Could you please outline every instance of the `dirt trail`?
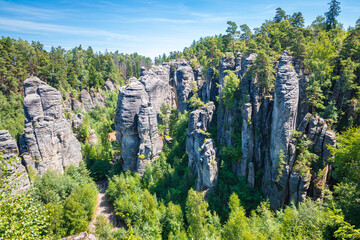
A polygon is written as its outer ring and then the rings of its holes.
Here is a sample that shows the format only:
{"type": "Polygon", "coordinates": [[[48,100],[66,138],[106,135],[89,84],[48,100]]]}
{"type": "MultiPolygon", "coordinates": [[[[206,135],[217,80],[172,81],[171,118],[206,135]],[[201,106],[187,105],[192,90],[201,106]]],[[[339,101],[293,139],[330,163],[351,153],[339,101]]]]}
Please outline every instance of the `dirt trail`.
{"type": "Polygon", "coordinates": [[[101,182],[97,182],[97,185],[99,190],[99,194],[97,194],[97,204],[94,218],[89,224],[89,228],[90,232],[95,232],[95,227],[96,217],[100,215],[101,214],[106,216],[108,220],[112,224],[114,228],[119,228],[120,226],[119,220],[115,213],[114,209],[112,205],[108,200],[105,194],[106,191],[108,186],[108,181],[106,180],[101,182]]]}

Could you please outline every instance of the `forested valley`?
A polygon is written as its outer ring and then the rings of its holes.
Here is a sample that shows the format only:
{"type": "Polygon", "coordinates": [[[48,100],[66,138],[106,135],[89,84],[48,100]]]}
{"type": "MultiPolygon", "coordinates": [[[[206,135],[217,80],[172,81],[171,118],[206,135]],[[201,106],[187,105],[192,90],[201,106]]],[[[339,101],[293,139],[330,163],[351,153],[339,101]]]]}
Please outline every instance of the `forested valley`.
{"type": "Polygon", "coordinates": [[[289,14],[277,7],[274,18],[252,30],[246,25],[228,21],[225,34],[201,38],[182,50],[160,55],[153,60],[135,53],[95,52],[91,47],[84,49],[81,45],[68,51],[59,46],[47,51],[41,43],[6,37],[0,39],[0,152],[0,239],[58,239],[80,234],[86,239],[360,239],[360,18],[347,30],[336,20],[341,9],[339,1],[331,0],[328,11],[306,26],[301,11],[289,14]],[[100,186],[105,186],[112,216],[98,214],[100,186]]]}

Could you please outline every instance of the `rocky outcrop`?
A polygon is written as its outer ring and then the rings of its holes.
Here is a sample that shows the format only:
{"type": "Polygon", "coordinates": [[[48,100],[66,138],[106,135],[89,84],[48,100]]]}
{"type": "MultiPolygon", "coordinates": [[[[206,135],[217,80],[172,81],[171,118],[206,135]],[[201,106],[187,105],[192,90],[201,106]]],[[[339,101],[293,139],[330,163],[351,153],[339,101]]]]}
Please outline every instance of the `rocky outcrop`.
{"type": "Polygon", "coordinates": [[[175,94],[172,88],[169,84],[169,65],[164,65],[162,66],[157,66],[152,68],[147,71],[145,75],[141,76],[139,79],[144,86],[152,106],[156,112],[156,114],[161,114],[161,107],[163,103],[172,108],[176,108],[176,103],[175,94]]]}
{"type": "Polygon", "coordinates": [[[148,70],[141,68],[141,76],[139,79],[131,78],[129,85],[120,89],[115,120],[115,124],[117,135],[117,140],[122,149],[121,153],[123,162],[123,168],[125,171],[130,170],[143,174],[147,164],[155,160],[162,150],[163,144],[159,134],[157,126],[162,107],[164,104],[172,108],[177,108],[182,112],[189,108],[187,100],[191,97],[192,84],[196,84],[195,77],[197,81],[203,83],[203,80],[200,69],[194,72],[189,63],[184,60],[177,60],[158,66],[154,66],[148,70]]]}
{"type": "Polygon", "coordinates": [[[28,175],[25,168],[21,163],[19,156],[18,158],[19,151],[16,142],[12,137],[7,130],[0,130],[0,155],[2,159],[7,160],[12,159],[12,162],[8,164],[9,169],[8,170],[8,174],[10,174],[10,178],[12,183],[17,184],[12,188],[15,190],[20,189],[24,189],[30,187],[30,183],[28,175]]]}
{"type": "Polygon", "coordinates": [[[137,166],[136,170],[141,176],[145,172],[145,168],[147,164],[153,162],[156,156],[157,156],[162,152],[163,143],[159,136],[157,125],[157,117],[156,113],[154,109],[151,105],[151,103],[143,102],[141,106],[138,118],[139,119],[138,124],[138,130],[140,141],[138,156],[137,166]]]}
{"type": "Polygon", "coordinates": [[[137,163],[140,141],[138,130],[138,121],[140,109],[143,102],[149,102],[149,98],[145,90],[144,86],[141,82],[137,80],[133,80],[130,84],[120,89],[119,94],[115,119],[116,138],[118,142],[121,147],[121,154],[123,162],[123,167],[124,171],[135,171],[137,167],[137,163]]]}
{"type": "Polygon", "coordinates": [[[90,129],[89,133],[88,142],[91,146],[94,145],[96,145],[98,143],[98,139],[94,129],[90,129]]]}
{"type": "Polygon", "coordinates": [[[62,103],[62,97],[59,91],[34,77],[30,77],[24,81],[25,98],[23,103],[25,116],[25,129],[23,134],[20,139],[20,151],[22,155],[23,162],[27,169],[31,168],[36,170],[40,175],[50,168],[63,172],[65,168],[71,164],[78,165],[82,158],[80,144],[75,137],[68,122],[65,117],[64,110],[62,103]]]}
{"type": "Polygon", "coordinates": [[[174,74],[174,88],[176,89],[177,103],[178,110],[182,113],[186,110],[188,110],[188,100],[191,98],[192,94],[193,85],[191,84],[196,84],[194,72],[188,61],[181,59],[171,62],[171,63],[175,68],[176,70],[174,74]]]}
{"type": "Polygon", "coordinates": [[[106,92],[119,90],[120,88],[120,86],[112,81],[108,79],[105,83],[103,88],[106,92]]]}
{"type": "Polygon", "coordinates": [[[80,94],[80,98],[82,103],[82,105],[85,111],[90,111],[94,109],[97,105],[101,106],[105,106],[106,100],[102,93],[100,91],[96,91],[94,90],[96,89],[92,88],[88,91],[84,89],[83,89],[80,94]]]}
{"type": "Polygon", "coordinates": [[[233,163],[233,170],[238,176],[244,178],[250,187],[256,187],[256,182],[270,202],[272,208],[276,209],[293,201],[296,204],[308,196],[321,200],[327,177],[331,168],[327,160],[332,157],[327,147],[328,145],[335,146],[336,142],[334,133],[329,130],[325,120],[307,113],[309,105],[301,99],[306,99],[305,91],[307,78],[305,72],[299,63],[285,51],[277,67],[274,63],[277,72],[274,93],[266,94],[256,75],[252,74],[253,68],[257,55],[253,54],[246,56],[238,54],[236,59],[230,54],[225,55],[220,66],[220,73],[219,82],[223,84],[223,79],[226,75],[225,70],[231,70],[236,71],[241,79],[240,98],[236,100],[233,109],[225,109],[220,100],[218,112],[218,139],[222,145],[239,147],[233,137],[241,133],[241,145],[242,155],[240,163],[233,163]],[[297,146],[299,141],[310,139],[313,143],[309,148],[319,157],[318,164],[322,169],[305,169],[299,171],[298,153],[297,146]],[[257,172],[263,172],[262,181],[256,181],[257,172]],[[297,137],[293,136],[295,130],[299,132],[297,137]],[[242,122],[238,120],[240,110],[242,122]],[[241,122],[241,127],[237,127],[237,122],[241,122]]]}
{"type": "Polygon", "coordinates": [[[267,181],[266,195],[268,196],[273,208],[277,209],[285,203],[286,199],[288,179],[290,172],[291,164],[295,159],[295,146],[291,141],[293,130],[296,130],[296,124],[299,96],[299,79],[294,69],[293,64],[295,60],[285,52],[280,59],[275,85],[274,104],[272,115],[272,121],[270,147],[270,162],[267,162],[265,168],[265,176],[264,181],[267,181]]]}
{"type": "Polygon", "coordinates": [[[215,110],[215,105],[210,101],[205,107],[200,110],[196,110],[190,113],[189,118],[187,135],[186,142],[186,149],[189,159],[189,166],[194,174],[197,176],[196,180],[195,189],[199,191],[205,191],[215,186],[218,176],[218,164],[215,144],[214,140],[210,138],[209,129],[213,123],[215,110]]]}

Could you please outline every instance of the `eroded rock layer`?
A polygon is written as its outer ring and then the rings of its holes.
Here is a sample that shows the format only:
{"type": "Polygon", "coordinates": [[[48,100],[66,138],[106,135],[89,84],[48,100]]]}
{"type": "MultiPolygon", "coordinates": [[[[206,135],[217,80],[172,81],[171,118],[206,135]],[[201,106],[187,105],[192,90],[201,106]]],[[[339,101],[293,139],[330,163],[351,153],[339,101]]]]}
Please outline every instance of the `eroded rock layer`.
{"type": "Polygon", "coordinates": [[[19,152],[18,147],[16,141],[12,137],[7,130],[0,130],[0,151],[1,157],[5,160],[7,160],[12,159],[11,163],[8,164],[9,168],[10,179],[11,179],[14,184],[16,184],[13,189],[15,190],[20,189],[24,189],[30,187],[30,183],[28,175],[25,168],[21,163],[21,159],[18,156],[19,152]]]}
{"type": "Polygon", "coordinates": [[[215,186],[218,176],[218,169],[219,167],[214,139],[211,139],[209,131],[214,119],[215,109],[213,102],[209,102],[200,110],[192,111],[189,116],[188,128],[186,142],[186,149],[189,159],[189,166],[196,177],[195,189],[198,191],[204,191],[215,186]]]}
{"type": "Polygon", "coordinates": [[[68,122],[65,117],[61,93],[54,88],[41,81],[35,77],[30,77],[24,81],[25,98],[23,103],[25,116],[25,129],[23,134],[20,139],[20,151],[22,155],[23,162],[27,169],[32,168],[41,175],[49,168],[58,170],[62,173],[66,167],[72,164],[77,165],[82,159],[80,143],[76,139],[68,122]]]}

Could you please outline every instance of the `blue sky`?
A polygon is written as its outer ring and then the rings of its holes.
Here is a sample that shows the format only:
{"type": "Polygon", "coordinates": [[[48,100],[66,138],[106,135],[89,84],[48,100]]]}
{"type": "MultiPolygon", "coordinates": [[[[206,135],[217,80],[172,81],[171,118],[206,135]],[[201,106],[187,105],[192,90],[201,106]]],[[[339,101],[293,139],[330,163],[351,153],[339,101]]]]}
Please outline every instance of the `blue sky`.
{"type": "MultiPolygon", "coordinates": [[[[66,49],[70,49],[81,44],[86,48],[91,45],[94,50],[102,52],[106,49],[110,51],[118,50],[125,53],[137,52],[145,56],[154,57],[165,52],[180,50],[190,45],[193,40],[197,40],[201,37],[210,36],[225,32],[227,20],[235,21],[239,25],[246,23],[252,28],[260,26],[265,19],[272,19],[275,14],[275,9],[280,6],[288,14],[301,11],[305,19],[305,24],[309,25],[318,15],[323,15],[328,9],[327,3],[331,0],[304,0],[300,1],[276,0],[263,0],[231,1],[227,0],[167,1],[145,0],[121,1],[93,1],[75,0],[51,1],[47,0],[41,1],[6,1],[0,0],[0,34],[7,37],[18,38],[30,41],[40,41],[48,50],[52,46],[61,46],[66,49]]],[[[355,25],[356,20],[360,17],[360,0],[341,0],[341,13],[337,20],[343,23],[345,28],[355,25]]]]}

